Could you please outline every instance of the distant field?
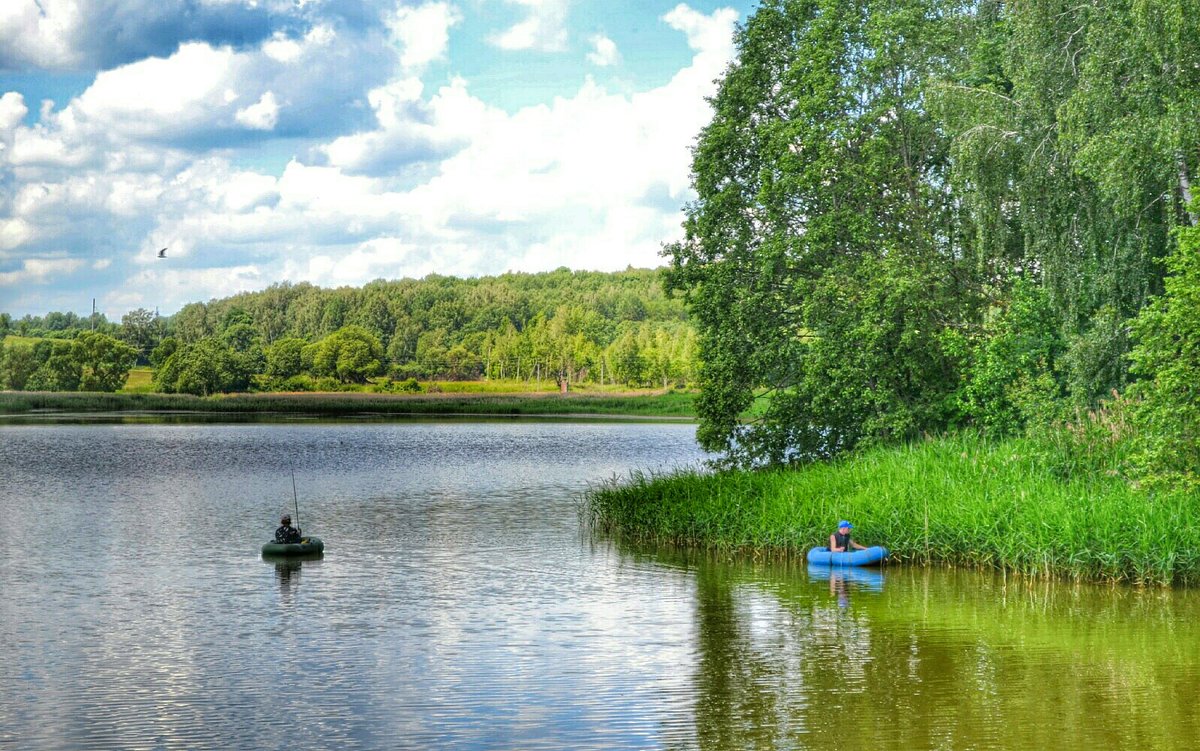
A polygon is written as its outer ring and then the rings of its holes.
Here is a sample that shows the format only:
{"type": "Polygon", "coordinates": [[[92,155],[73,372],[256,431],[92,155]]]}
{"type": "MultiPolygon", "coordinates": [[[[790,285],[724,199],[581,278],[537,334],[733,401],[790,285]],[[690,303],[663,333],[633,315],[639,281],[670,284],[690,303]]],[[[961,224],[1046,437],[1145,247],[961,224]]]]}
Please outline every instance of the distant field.
{"type": "MultiPolygon", "coordinates": [[[[425,393],[483,393],[506,394],[557,393],[560,387],[552,380],[545,379],[541,381],[507,380],[493,380],[482,381],[419,381],[425,393]]],[[[570,385],[569,393],[606,394],[651,393],[651,390],[640,389],[634,390],[625,385],[584,383],[570,385]]]]}
{"type": "Polygon", "coordinates": [[[152,380],[153,372],[151,368],[147,367],[136,367],[131,370],[127,381],[124,387],[121,391],[127,393],[150,393],[152,389],[152,380]]]}
{"type": "Polygon", "coordinates": [[[29,344],[31,345],[43,339],[40,337],[26,337],[14,335],[6,335],[1,342],[5,345],[20,344],[29,344]]]}

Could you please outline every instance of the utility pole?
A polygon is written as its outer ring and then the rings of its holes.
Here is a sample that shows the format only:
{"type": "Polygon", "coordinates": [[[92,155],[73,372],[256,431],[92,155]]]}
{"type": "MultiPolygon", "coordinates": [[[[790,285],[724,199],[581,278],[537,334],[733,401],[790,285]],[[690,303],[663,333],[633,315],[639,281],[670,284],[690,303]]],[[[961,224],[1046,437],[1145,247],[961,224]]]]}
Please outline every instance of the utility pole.
{"type": "Polygon", "coordinates": [[[92,303],[91,326],[91,330],[93,333],[95,329],[96,309],[96,300],[97,299],[93,298],[92,303]]]}

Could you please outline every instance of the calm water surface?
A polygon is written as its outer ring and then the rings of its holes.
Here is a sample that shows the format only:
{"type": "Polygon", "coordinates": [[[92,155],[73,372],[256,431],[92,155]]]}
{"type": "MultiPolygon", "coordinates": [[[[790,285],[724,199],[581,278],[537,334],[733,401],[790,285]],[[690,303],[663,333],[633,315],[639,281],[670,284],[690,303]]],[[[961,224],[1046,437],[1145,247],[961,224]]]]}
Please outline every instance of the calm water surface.
{"type": "Polygon", "coordinates": [[[893,569],[836,575],[804,566],[731,561],[704,555],[636,549],[592,538],[580,529],[578,496],[588,485],[637,468],[661,470],[702,461],[690,424],[412,422],[367,424],[0,426],[0,748],[25,749],[672,749],[829,748],[847,745],[902,749],[1163,748],[1200,738],[1200,599],[1193,593],[1050,585],[968,573],[893,569]],[[291,470],[295,469],[302,527],[328,542],[324,559],[280,564],[260,559],[259,547],[292,504],[291,470]]]}

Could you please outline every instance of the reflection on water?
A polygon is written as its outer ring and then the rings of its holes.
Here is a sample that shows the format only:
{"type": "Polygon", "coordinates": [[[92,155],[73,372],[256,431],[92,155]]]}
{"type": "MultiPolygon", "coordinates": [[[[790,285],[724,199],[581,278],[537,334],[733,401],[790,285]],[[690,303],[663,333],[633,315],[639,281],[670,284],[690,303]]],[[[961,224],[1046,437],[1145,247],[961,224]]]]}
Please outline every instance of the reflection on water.
{"type": "Polygon", "coordinates": [[[591,538],[579,528],[578,494],[587,485],[635,467],[655,470],[700,459],[689,425],[417,422],[376,424],[0,426],[0,743],[3,749],[455,748],[486,749],[811,749],[861,745],[892,749],[1009,749],[1165,746],[1200,737],[1194,702],[1200,678],[1199,594],[1052,584],[977,573],[897,568],[831,570],[802,562],[756,563],[692,552],[631,547],[591,538]],[[291,469],[295,468],[303,528],[327,542],[323,558],[271,560],[258,552],[283,511],[293,510],[291,469]]]}
{"type": "Polygon", "coordinates": [[[302,570],[307,563],[310,567],[318,565],[323,558],[322,553],[309,553],[300,555],[284,556],[274,556],[264,555],[263,560],[274,567],[281,595],[281,604],[290,604],[293,589],[299,585],[302,570]]]}
{"type": "Polygon", "coordinates": [[[1200,725],[1194,702],[1200,681],[1200,602],[1196,592],[1146,591],[1009,579],[991,573],[904,569],[838,569],[782,564],[763,566],[664,551],[655,559],[696,573],[698,662],[692,682],[697,698],[698,747],[708,749],[765,748],[834,748],[848,742],[883,748],[1034,749],[1052,737],[1056,747],[1083,749],[1173,745],[1199,737],[1200,725]]]}
{"type": "Polygon", "coordinates": [[[883,570],[876,568],[838,566],[834,567],[809,564],[808,573],[810,580],[828,582],[830,594],[835,595],[840,607],[848,607],[850,602],[850,592],[855,589],[864,589],[878,592],[883,590],[884,575],[883,570]]]}

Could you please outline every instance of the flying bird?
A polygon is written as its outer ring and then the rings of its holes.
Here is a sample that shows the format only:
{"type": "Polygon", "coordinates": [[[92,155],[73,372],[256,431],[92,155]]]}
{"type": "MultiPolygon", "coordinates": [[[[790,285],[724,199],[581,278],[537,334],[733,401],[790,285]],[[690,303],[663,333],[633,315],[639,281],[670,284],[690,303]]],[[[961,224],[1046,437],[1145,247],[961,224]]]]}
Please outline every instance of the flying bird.
{"type": "Polygon", "coordinates": [[[165,258],[166,254],[167,248],[164,247],[158,251],[158,253],[157,257],[160,258],[165,258]]]}

